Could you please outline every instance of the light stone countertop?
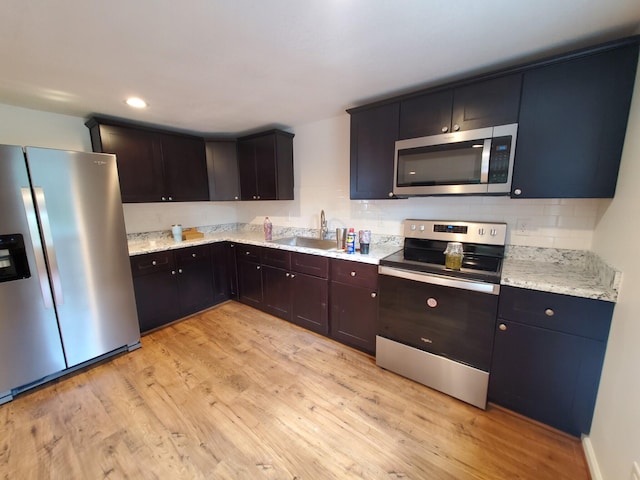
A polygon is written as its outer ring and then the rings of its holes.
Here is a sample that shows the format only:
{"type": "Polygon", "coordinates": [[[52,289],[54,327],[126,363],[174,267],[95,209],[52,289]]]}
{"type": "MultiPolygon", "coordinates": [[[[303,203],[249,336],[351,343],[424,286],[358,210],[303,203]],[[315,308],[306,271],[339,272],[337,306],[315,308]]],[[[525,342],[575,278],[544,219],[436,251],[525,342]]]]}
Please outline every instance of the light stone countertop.
{"type": "MultiPolygon", "coordinates": [[[[613,302],[617,300],[622,274],[604,263],[597,255],[587,251],[515,246],[507,246],[503,264],[501,284],[515,287],[613,302]]],[[[382,258],[402,249],[403,237],[378,235],[373,235],[369,254],[348,254],[344,251],[324,250],[265,242],[260,225],[227,224],[197,228],[204,233],[204,238],[179,242],[175,242],[169,232],[153,232],[128,235],[129,256],[226,241],[262,246],[377,265],[382,258]]],[[[273,240],[296,235],[317,238],[317,230],[274,228],[273,240]]]]}
{"type": "Polygon", "coordinates": [[[565,250],[542,248],[509,246],[503,264],[501,284],[510,286],[612,302],[616,302],[622,277],[622,273],[605,264],[598,256],[591,252],[575,250],[565,250]]]}
{"type": "MultiPolygon", "coordinates": [[[[287,245],[282,245],[265,241],[262,232],[248,231],[231,231],[205,233],[204,238],[179,242],[175,242],[172,237],[164,236],[129,235],[128,247],[130,256],[156,252],[212,243],[226,241],[248,244],[317,255],[378,265],[380,259],[400,250],[403,246],[392,243],[371,243],[369,254],[362,254],[358,252],[351,254],[333,249],[325,250],[287,245]]],[[[274,235],[272,239],[284,238],[292,235],[274,235]]]]}

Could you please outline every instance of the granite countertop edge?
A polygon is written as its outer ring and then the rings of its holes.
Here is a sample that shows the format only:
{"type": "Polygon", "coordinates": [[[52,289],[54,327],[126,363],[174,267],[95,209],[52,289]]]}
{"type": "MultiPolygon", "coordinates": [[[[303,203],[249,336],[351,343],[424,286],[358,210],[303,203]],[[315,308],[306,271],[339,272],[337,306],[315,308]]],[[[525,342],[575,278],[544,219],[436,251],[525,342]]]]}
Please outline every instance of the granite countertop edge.
{"type": "Polygon", "coordinates": [[[502,269],[501,285],[509,286],[611,302],[616,303],[623,273],[608,265],[599,257],[591,251],[570,250],[530,247],[508,246],[502,269]]]}

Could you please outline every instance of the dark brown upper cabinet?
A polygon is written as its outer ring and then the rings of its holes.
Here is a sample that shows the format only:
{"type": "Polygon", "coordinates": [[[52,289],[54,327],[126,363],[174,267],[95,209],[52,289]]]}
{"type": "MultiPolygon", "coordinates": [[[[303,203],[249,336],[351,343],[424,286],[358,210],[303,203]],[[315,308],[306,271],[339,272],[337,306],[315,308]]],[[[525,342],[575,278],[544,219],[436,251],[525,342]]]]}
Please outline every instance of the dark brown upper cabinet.
{"type": "Polygon", "coordinates": [[[393,177],[395,142],[398,138],[399,103],[393,103],[351,112],[350,169],[350,199],[384,199],[393,197],[393,177]]]}
{"type": "Polygon", "coordinates": [[[498,125],[517,123],[519,109],[522,75],[517,73],[479,81],[457,87],[427,93],[405,99],[400,104],[400,116],[399,139],[405,139],[480,128],[498,125]]]}
{"type": "Polygon", "coordinates": [[[85,124],[90,129],[93,151],[116,154],[122,199],[123,203],[185,201],[208,201],[209,195],[204,140],[199,137],[178,134],[100,118],[92,118],[85,124]]]}
{"type": "Polygon", "coordinates": [[[239,138],[237,148],[241,200],[292,200],[294,196],[293,151],[293,134],[279,130],[269,131],[239,138]]]}
{"type": "Polygon", "coordinates": [[[237,152],[237,142],[234,140],[208,140],[205,146],[206,151],[207,169],[209,181],[209,190],[210,200],[215,201],[225,201],[240,200],[240,191],[237,152]]]}
{"type": "Polygon", "coordinates": [[[638,57],[638,45],[634,44],[533,69],[524,73],[522,100],[511,194],[513,198],[610,198],[614,196],[634,84],[638,57]]]}

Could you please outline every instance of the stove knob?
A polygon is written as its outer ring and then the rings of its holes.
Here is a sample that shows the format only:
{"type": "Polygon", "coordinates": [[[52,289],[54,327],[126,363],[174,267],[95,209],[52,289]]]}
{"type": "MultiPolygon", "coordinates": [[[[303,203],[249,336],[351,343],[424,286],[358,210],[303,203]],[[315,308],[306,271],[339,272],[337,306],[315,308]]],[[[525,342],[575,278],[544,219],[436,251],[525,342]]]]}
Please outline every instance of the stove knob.
{"type": "Polygon", "coordinates": [[[410,227],[411,230],[414,231],[416,230],[416,225],[414,224],[413,223],[410,227]]]}
{"type": "Polygon", "coordinates": [[[491,229],[490,231],[490,235],[492,236],[496,236],[497,234],[497,229],[491,229]]]}
{"type": "Polygon", "coordinates": [[[483,236],[485,233],[485,229],[483,228],[479,228],[478,232],[479,234],[479,235],[483,236]]]}
{"type": "Polygon", "coordinates": [[[419,231],[420,230],[422,233],[425,229],[425,226],[424,225],[420,225],[419,231]]]}

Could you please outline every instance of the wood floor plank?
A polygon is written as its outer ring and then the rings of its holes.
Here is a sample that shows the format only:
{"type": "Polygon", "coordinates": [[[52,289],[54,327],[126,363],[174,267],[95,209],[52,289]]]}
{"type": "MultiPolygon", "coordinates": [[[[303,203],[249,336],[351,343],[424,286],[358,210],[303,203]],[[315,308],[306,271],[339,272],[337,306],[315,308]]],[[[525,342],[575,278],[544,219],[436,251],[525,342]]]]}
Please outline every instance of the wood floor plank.
{"type": "Polygon", "coordinates": [[[589,476],[579,440],[490,405],[486,412],[375,366],[375,358],[235,302],[228,303],[143,337],[143,348],[19,396],[0,408],[0,479],[169,479],[377,479],[494,480],[498,479],[587,480],[589,476]]]}

